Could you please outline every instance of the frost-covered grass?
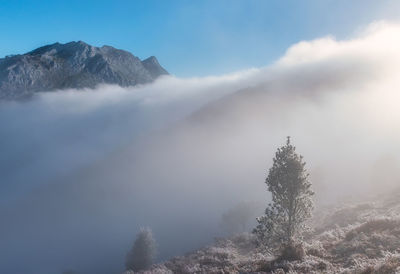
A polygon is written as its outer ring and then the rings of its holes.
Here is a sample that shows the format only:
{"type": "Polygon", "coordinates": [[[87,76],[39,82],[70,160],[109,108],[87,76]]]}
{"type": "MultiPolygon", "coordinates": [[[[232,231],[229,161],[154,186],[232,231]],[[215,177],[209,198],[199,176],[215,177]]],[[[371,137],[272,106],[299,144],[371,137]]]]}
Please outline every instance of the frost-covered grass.
{"type": "Polygon", "coordinates": [[[383,274],[400,273],[400,191],[381,199],[377,202],[344,205],[340,208],[320,209],[312,223],[314,229],[306,238],[302,246],[302,260],[287,260],[282,254],[282,250],[274,250],[258,247],[253,235],[245,233],[225,239],[218,239],[214,244],[181,257],[177,257],[163,263],[154,265],[148,270],[140,273],[294,273],[335,273],[358,274],[383,274]]]}

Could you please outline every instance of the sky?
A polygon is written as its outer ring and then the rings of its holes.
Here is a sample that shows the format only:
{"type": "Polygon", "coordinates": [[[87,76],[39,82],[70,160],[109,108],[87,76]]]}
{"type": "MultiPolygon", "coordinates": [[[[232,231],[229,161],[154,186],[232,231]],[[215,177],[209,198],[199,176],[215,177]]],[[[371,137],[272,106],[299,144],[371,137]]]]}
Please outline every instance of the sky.
{"type": "Polygon", "coordinates": [[[189,77],[225,74],[249,68],[267,66],[282,56],[290,45],[303,40],[309,40],[330,35],[344,40],[373,21],[382,20],[397,21],[400,16],[400,2],[395,0],[306,0],[302,1],[260,0],[214,0],[192,1],[175,0],[171,1],[155,0],[138,1],[130,0],[70,0],[66,1],[48,0],[37,1],[31,0],[0,0],[0,32],[2,36],[0,47],[0,57],[12,54],[21,54],[43,45],[56,42],[83,41],[96,46],[109,45],[129,51],[143,60],[153,54],[170,73],[180,77],[189,77]]]}

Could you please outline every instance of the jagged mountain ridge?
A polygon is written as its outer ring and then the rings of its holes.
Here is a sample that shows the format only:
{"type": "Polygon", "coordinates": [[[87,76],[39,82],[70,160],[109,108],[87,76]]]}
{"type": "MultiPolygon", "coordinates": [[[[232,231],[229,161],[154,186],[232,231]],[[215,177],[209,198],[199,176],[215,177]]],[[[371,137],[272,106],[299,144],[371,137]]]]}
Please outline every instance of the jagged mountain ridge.
{"type": "Polygon", "coordinates": [[[137,57],[126,51],[114,48],[110,46],[95,47],[81,41],[62,44],[56,43],[38,48],[25,54],[9,56],[0,59],[0,99],[19,99],[32,96],[35,92],[71,88],[93,88],[99,84],[116,84],[122,86],[131,86],[139,84],[149,83],[160,76],[168,73],[158,62],[156,57],[152,56],[142,61],[137,57]]]}

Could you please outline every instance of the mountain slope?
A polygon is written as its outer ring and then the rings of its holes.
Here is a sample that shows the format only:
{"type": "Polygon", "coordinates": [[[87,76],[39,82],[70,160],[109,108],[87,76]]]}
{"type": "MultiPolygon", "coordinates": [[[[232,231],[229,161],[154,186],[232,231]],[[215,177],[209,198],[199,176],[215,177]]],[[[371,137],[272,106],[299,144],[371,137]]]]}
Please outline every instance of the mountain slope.
{"type": "MultiPolygon", "coordinates": [[[[308,273],[380,274],[400,274],[400,189],[394,189],[391,193],[368,199],[364,202],[348,202],[338,207],[319,208],[312,223],[312,232],[306,236],[303,246],[304,259],[291,261],[279,258],[273,250],[257,247],[254,236],[246,233],[225,239],[218,239],[215,244],[153,266],[149,270],[138,272],[144,274],[193,273],[308,273]]],[[[132,274],[132,271],[127,271],[123,274],[132,274]]]]}
{"type": "Polygon", "coordinates": [[[143,61],[126,51],[120,50],[109,46],[95,47],[80,41],[78,42],[71,42],[64,44],[57,43],[41,47],[25,54],[19,55],[9,56],[0,60],[0,99],[18,99],[32,96],[35,92],[69,88],[93,88],[100,83],[115,84],[122,86],[131,86],[151,82],[161,75],[168,74],[166,70],[160,66],[156,58],[153,56],[143,61]]]}

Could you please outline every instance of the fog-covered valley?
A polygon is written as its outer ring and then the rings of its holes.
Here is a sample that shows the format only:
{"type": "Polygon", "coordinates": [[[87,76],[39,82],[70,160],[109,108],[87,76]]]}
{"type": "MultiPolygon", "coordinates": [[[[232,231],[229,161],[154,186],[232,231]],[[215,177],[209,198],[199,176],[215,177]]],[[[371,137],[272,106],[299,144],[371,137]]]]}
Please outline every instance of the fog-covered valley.
{"type": "Polygon", "coordinates": [[[0,264],[0,273],[60,273],[70,268],[82,273],[121,273],[124,269],[124,258],[141,226],[151,227],[159,247],[158,261],[193,250],[211,242],[214,237],[227,235],[220,224],[222,214],[242,201],[255,201],[257,214],[261,214],[270,198],[264,182],[276,148],[290,135],[297,148],[305,158],[316,195],[316,207],[346,201],[361,201],[372,195],[389,192],[400,183],[400,118],[399,103],[400,25],[377,21],[347,40],[339,41],[332,37],[300,42],[289,48],[284,56],[271,65],[227,75],[184,79],[164,75],[153,83],[129,88],[105,85],[93,90],[69,90],[39,93],[27,102],[0,102],[0,171],[1,175],[0,208],[0,238],[3,248],[0,264]]]}

